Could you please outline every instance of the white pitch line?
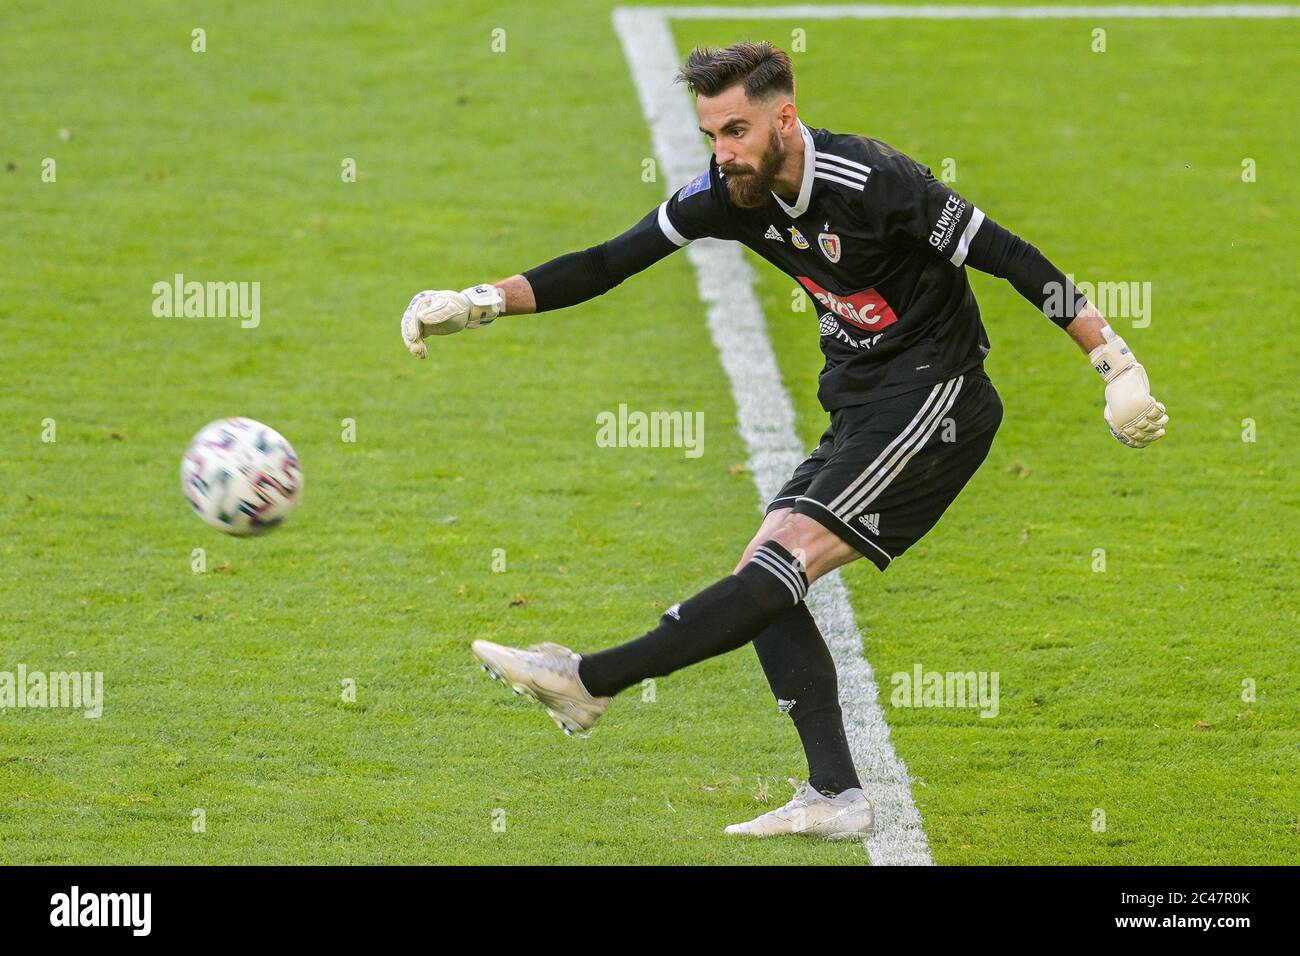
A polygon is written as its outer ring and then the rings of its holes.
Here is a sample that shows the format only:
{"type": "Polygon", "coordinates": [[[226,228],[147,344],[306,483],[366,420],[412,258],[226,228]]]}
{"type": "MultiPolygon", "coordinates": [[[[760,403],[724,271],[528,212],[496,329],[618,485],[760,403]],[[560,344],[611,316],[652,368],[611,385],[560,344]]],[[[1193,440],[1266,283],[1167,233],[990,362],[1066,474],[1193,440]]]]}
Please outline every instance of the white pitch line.
{"type": "MultiPolygon", "coordinates": [[[[739,429],[748,449],[749,463],[763,501],[771,500],[806,452],[796,433],[794,408],[783,384],[754,289],[756,280],[737,243],[698,239],[686,249],[707,311],[709,331],[730,382],[738,413],[739,429]]],[[[850,746],[865,787],[876,808],[878,831],[865,845],[873,864],[933,864],[919,814],[911,798],[910,778],[892,746],[888,727],[878,700],[874,673],[862,654],[862,642],[844,584],[837,571],[817,581],[806,599],[826,638],[839,672],[841,702],[850,746]]],[[[672,85],[678,57],[666,19],[661,13],[622,8],[614,11],[614,24],[629,62],[669,194],[708,166],[708,153],[702,148],[692,101],[682,88],[672,85]]]]}
{"type": "MultiPolygon", "coordinates": [[[[630,68],[670,195],[708,165],[708,155],[699,138],[693,106],[687,94],[672,83],[679,59],[668,23],[670,19],[916,19],[947,20],[1048,19],[1279,19],[1300,17],[1300,7],[1232,5],[1192,6],[989,6],[795,5],[775,6],[619,7],[612,18],[630,68]]],[[[755,277],[737,244],[701,239],[687,247],[701,297],[706,304],[709,330],[732,388],[751,469],[762,500],[770,500],[805,454],[796,432],[793,405],[784,387],[755,293],[755,277]]],[[[839,673],[841,701],[853,758],[877,809],[878,833],[864,844],[874,865],[933,864],[906,767],[894,750],[879,699],[873,670],[864,657],[861,635],[845,587],[837,571],[815,582],[806,599],[828,642],[839,673]]]]}

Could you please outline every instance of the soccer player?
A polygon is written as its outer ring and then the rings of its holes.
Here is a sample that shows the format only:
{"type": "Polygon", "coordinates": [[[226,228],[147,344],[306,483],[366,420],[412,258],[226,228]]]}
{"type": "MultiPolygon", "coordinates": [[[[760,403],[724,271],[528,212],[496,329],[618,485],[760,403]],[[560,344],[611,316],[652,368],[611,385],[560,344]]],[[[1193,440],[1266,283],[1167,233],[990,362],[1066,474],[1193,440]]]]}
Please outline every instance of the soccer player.
{"type": "Polygon", "coordinates": [[[566,733],[589,729],[621,690],[752,642],[779,706],[791,716],[805,750],[810,775],[788,804],[725,832],[757,836],[793,833],[831,838],[863,837],[873,828],[873,813],[856,773],[843,727],[834,662],[804,599],[811,581],[864,556],[882,571],[931,529],[985,459],[1002,418],[1001,402],[982,365],[990,347],[965,270],[967,266],[1004,278],[1079,344],[1105,383],[1105,422],[1124,445],[1138,449],[1165,435],[1166,408],[1152,397],[1146,371],[1103,317],[1043,255],[930,174],[930,169],[875,138],[806,126],[796,113],[792,61],[772,44],[745,42],[722,49],[694,49],[678,76],[695,96],[699,127],[714,147],[708,168],[621,235],[500,281],[456,291],[423,291],[413,298],[401,322],[404,343],[419,358],[427,355],[426,337],[484,326],[501,315],[557,310],[590,300],[698,238],[738,240],[799,282],[815,306],[824,361],[817,396],[831,418],[820,442],[778,493],[732,574],[667,610],[653,630],[618,646],[581,655],[549,641],[522,651],[477,639],[472,651],[496,678],[541,702],[566,733]]]}

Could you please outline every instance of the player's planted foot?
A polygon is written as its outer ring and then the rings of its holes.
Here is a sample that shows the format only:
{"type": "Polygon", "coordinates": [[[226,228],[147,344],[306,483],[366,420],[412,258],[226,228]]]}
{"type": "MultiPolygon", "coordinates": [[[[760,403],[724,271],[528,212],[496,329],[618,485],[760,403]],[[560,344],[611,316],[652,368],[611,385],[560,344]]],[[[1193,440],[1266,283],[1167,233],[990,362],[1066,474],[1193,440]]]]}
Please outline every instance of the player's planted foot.
{"type": "Polygon", "coordinates": [[[528,650],[511,648],[480,639],[472,642],[472,651],[481,662],[484,670],[519,694],[525,694],[542,703],[553,720],[568,734],[590,729],[606,709],[611,698],[591,696],[578,676],[579,655],[558,643],[547,642],[531,646],[528,650]]]}
{"type": "Polygon", "coordinates": [[[874,824],[874,811],[861,789],[853,788],[832,797],[825,796],[810,785],[791,779],[789,783],[797,789],[794,796],[787,804],[745,823],[730,825],[725,828],[726,834],[760,837],[794,834],[834,840],[843,839],[862,839],[871,835],[874,824]]]}

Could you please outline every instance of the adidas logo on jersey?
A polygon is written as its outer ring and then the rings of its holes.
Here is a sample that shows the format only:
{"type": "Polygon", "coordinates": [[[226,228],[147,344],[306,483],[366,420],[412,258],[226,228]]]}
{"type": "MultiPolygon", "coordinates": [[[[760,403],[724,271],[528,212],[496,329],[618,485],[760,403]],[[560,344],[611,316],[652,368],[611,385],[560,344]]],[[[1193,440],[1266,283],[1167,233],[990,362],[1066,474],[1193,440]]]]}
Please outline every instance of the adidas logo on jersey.
{"type": "Polygon", "coordinates": [[[858,520],[874,535],[879,535],[879,513],[868,513],[860,516],[858,520]]]}
{"type": "Polygon", "coordinates": [[[765,238],[770,239],[774,239],[780,242],[785,242],[784,238],[774,225],[769,225],[769,227],[765,234],[765,238]]]}

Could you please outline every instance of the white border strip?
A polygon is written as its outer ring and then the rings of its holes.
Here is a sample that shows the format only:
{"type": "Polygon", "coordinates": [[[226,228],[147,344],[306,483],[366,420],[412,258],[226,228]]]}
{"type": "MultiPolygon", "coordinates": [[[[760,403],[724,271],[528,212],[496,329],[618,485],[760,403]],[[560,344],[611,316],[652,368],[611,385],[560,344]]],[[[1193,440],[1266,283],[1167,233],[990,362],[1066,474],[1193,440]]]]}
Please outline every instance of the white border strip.
{"type": "MultiPolygon", "coordinates": [[[[672,79],[680,64],[668,19],[1108,19],[1212,18],[1271,19],[1300,17],[1300,6],[969,6],[797,5],[779,6],[618,7],[613,12],[614,26],[629,64],[669,196],[708,164],[691,99],[672,79]]],[[[755,292],[756,280],[738,245],[704,238],[687,246],[713,341],[730,382],[737,408],[739,427],[762,502],[771,500],[805,454],[795,427],[795,410],[784,387],[755,292]]],[[[845,725],[855,763],[876,809],[877,833],[864,844],[874,865],[933,864],[906,768],[893,748],[871,665],[864,658],[862,639],[845,586],[837,570],[816,582],[806,598],[826,638],[837,666],[845,725]]]]}
{"type": "Polygon", "coordinates": [[[653,7],[622,8],[665,18],[688,19],[925,19],[948,20],[1033,19],[1277,19],[1300,17],[1300,7],[1285,5],[1220,5],[1186,6],[1130,5],[1097,6],[1075,5],[1049,6],[995,6],[923,5],[850,5],[733,6],[653,7]]]}

